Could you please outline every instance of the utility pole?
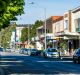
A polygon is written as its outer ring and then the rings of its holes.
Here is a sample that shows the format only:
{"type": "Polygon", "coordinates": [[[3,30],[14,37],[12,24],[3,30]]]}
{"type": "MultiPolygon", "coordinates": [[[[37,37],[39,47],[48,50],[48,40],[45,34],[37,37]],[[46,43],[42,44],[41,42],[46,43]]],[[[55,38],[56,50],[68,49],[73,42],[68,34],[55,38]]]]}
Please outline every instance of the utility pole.
{"type": "Polygon", "coordinates": [[[29,23],[28,26],[28,45],[30,48],[30,34],[29,23]]]}
{"type": "Polygon", "coordinates": [[[46,8],[44,8],[44,12],[45,18],[45,24],[44,22],[45,26],[45,51],[46,49],[46,8]]]}
{"type": "MultiPolygon", "coordinates": [[[[44,24],[44,28],[45,26],[44,30],[45,30],[44,36],[45,40],[44,38],[45,48],[46,51],[46,8],[44,8],[44,19],[45,17],[44,24]]],[[[34,4],[34,2],[30,2],[29,4],[34,4]]],[[[38,4],[37,6],[39,6],[38,4]]],[[[41,8],[42,8],[42,7],[41,6],[41,8]]],[[[29,36],[29,35],[28,34],[28,36],[29,36]]]]}

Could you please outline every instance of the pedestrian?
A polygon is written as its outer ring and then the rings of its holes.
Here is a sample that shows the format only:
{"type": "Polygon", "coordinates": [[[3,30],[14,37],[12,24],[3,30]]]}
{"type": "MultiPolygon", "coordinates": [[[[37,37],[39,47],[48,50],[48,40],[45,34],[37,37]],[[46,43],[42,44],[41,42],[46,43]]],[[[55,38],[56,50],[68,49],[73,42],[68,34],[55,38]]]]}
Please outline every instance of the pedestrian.
{"type": "Polygon", "coordinates": [[[72,43],[73,42],[69,41],[69,55],[72,55],[72,43]]]}

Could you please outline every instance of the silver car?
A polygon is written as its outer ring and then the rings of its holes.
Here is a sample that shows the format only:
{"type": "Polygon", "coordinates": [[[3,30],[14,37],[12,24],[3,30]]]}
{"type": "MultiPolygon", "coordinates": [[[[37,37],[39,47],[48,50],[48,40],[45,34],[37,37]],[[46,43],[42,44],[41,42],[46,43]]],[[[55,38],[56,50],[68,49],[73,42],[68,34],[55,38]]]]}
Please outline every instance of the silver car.
{"type": "Polygon", "coordinates": [[[48,48],[43,52],[43,56],[46,58],[58,58],[59,56],[59,54],[56,48],[48,48]]]}

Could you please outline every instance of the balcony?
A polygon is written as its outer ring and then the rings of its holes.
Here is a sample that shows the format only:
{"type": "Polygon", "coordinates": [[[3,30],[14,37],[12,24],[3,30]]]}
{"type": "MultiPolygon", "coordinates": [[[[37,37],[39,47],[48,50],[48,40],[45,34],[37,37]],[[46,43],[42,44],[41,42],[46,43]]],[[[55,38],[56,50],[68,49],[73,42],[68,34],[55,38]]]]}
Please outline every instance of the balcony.
{"type": "Polygon", "coordinates": [[[76,28],[76,32],[80,32],[80,28],[76,28]]]}

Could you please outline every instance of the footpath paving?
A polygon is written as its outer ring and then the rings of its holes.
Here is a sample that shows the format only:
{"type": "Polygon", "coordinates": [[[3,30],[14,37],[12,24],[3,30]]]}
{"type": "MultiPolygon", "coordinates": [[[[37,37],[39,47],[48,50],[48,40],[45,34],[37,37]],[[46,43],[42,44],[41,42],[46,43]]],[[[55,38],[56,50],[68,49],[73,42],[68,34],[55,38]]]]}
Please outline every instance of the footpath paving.
{"type": "Polygon", "coordinates": [[[73,56],[61,56],[61,59],[68,60],[73,60],[73,56]]]}

